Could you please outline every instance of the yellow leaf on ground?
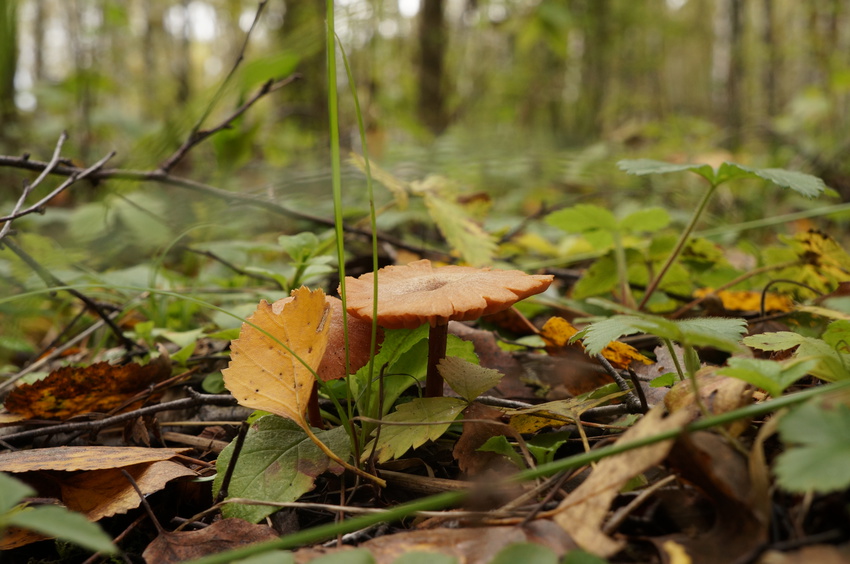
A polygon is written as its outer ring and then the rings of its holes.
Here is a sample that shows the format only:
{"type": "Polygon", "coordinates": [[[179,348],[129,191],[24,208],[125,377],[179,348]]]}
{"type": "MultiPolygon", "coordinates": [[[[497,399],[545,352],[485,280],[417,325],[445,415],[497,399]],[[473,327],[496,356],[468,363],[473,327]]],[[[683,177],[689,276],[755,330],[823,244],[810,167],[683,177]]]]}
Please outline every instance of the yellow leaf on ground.
{"type": "MultiPolygon", "coordinates": [[[[720,299],[725,310],[734,311],[760,311],[761,305],[762,293],[753,291],[733,291],[723,290],[715,292],[710,288],[697,289],[693,294],[697,299],[712,294],[716,295],[720,299]]],[[[793,310],[794,306],[793,301],[788,297],[784,295],[773,293],[767,293],[765,297],[765,302],[764,307],[765,311],[773,311],[788,312],[793,310]]]]}
{"type": "Polygon", "coordinates": [[[170,449],[166,448],[82,446],[80,447],[60,447],[44,448],[21,451],[9,451],[0,453],[0,472],[18,473],[34,471],[53,470],[65,471],[94,470],[125,467],[130,465],[165,460],[192,449],[186,448],[170,449]]]}
{"type": "Polygon", "coordinates": [[[262,301],[253,315],[242,326],[239,338],[232,343],[230,364],[223,372],[225,384],[240,404],[291,419],[303,427],[307,426],[305,418],[308,401],[315,382],[315,374],[325,352],[330,326],[330,309],[321,290],[310,291],[305,286],[293,291],[293,300],[285,304],[278,315],[267,301],[262,301]]]}
{"type": "MultiPolygon", "coordinates": [[[[554,316],[548,320],[541,329],[540,334],[547,346],[547,350],[552,354],[554,349],[570,346],[569,340],[579,331],[564,318],[554,316]]],[[[640,354],[633,346],[617,341],[611,341],[603,350],[601,354],[617,369],[627,369],[634,360],[647,365],[652,363],[648,358],[640,354]]],[[[579,342],[576,346],[582,346],[579,342]]]]}

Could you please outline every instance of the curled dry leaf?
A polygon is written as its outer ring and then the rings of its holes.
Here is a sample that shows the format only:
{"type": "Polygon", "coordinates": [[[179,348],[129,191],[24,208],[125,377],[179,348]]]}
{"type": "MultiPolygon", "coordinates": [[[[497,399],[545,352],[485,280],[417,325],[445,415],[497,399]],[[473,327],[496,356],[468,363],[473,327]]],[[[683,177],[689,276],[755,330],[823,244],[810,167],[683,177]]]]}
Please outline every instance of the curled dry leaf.
{"type": "Polygon", "coordinates": [[[305,416],[309,398],[315,383],[314,371],[318,368],[326,349],[330,327],[330,308],[321,289],[313,291],[303,287],[293,292],[292,300],[282,305],[278,314],[267,301],[262,301],[255,312],[241,328],[239,339],[233,341],[230,365],[223,372],[225,385],[242,405],[291,419],[303,427],[307,426],[305,416]]]}
{"type": "Polygon", "coordinates": [[[57,447],[5,452],[0,453],[0,472],[19,473],[46,470],[68,471],[95,470],[126,467],[134,464],[149,463],[172,458],[191,449],[187,448],[161,448],[85,446],[81,447],[57,447]]]}
{"type": "Polygon", "coordinates": [[[243,520],[233,518],[216,522],[205,528],[196,531],[164,532],[148,545],[142,555],[146,563],[165,564],[184,562],[196,559],[206,555],[215,554],[262,541],[269,541],[279,538],[276,532],[268,526],[251,524],[243,520]]]}
{"type": "MultiPolygon", "coordinates": [[[[67,419],[76,415],[93,412],[106,413],[120,407],[130,399],[151,386],[168,378],[171,374],[171,361],[167,355],[162,355],[145,366],[134,363],[118,366],[111,365],[107,362],[101,362],[85,367],[63,367],[53,372],[45,378],[32,384],[22,384],[11,391],[4,405],[8,411],[30,419],[67,419]]],[[[122,411],[130,411],[141,406],[141,400],[125,406],[122,411]]]]}

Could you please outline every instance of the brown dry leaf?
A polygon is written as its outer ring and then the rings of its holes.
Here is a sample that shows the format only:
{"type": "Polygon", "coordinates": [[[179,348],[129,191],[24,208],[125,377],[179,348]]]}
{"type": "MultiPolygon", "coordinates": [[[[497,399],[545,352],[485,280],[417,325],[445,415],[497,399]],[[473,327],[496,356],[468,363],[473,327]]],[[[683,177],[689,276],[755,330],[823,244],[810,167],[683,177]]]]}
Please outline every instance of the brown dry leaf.
{"type": "Polygon", "coordinates": [[[678,533],[650,539],[660,548],[666,541],[672,540],[680,544],[694,561],[703,564],[724,564],[737,561],[751,554],[768,539],[768,528],[770,505],[757,500],[759,493],[754,493],[747,468],[747,460],[720,436],[709,432],[699,432],[679,437],[668,457],[668,462],[682,479],[694,485],[714,507],[713,526],[693,528],[686,523],[678,523],[680,530],[694,529],[696,534],[678,533]]]}
{"type": "MultiPolygon", "coordinates": [[[[753,401],[754,386],[738,379],[700,371],[696,376],[700,398],[710,414],[717,415],[750,405],[753,401]]],[[[683,411],[690,411],[695,418],[699,412],[697,405],[694,399],[693,384],[689,379],[675,384],[664,397],[664,404],[670,412],[683,411]]],[[[738,436],[749,427],[749,421],[745,418],[729,424],[726,428],[732,436],[738,436]]]]}
{"type": "MultiPolygon", "coordinates": [[[[609,510],[610,505],[626,482],[663,461],[672,447],[673,441],[669,440],[606,458],[600,461],[587,479],[564,499],[559,506],[559,511],[553,519],[584,549],[606,559],[622,549],[625,543],[611,538],[601,531],[601,526],[609,510]]],[[[627,444],[632,441],[680,427],[690,418],[686,412],[679,412],[662,419],[663,409],[656,407],[649,411],[645,416],[618,439],[617,444],[627,444]]]]}
{"type": "Polygon", "coordinates": [[[192,449],[186,448],[162,448],[84,446],[80,447],[59,447],[45,448],[22,451],[8,451],[0,453],[0,472],[18,473],[43,470],[75,471],[80,470],[95,470],[126,467],[130,465],[167,460],[192,449]]]}
{"type": "MultiPolygon", "coordinates": [[[[572,345],[568,341],[579,331],[564,318],[555,316],[546,321],[539,334],[547,344],[547,353],[556,354],[559,349],[571,346],[584,347],[579,343],[572,345]]],[[[651,364],[651,360],[639,353],[633,346],[617,341],[611,341],[600,353],[617,369],[626,369],[635,361],[647,365],[651,364]]]]}
{"type": "Polygon", "coordinates": [[[236,518],[218,521],[203,529],[194,531],[166,532],[160,535],[149,544],[142,554],[145,562],[156,564],[169,564],[187,561],[260,542],[273,540],[279,537],[269,526],[252,524],[236,518]]]}
{"type": "MultiPolygon", "coordinates": [[[[723,290],[715,292],[710,288],[703,288],[695,291],[692,295],[696,298],[701,298],[705,296],[713,295],[720,299],[725,310],[730,311],[760,311],[761,305],[762,293],[751,291],[731,291],[723,290]]],[[[793,310],[794,306],[793,301],[787,296],[775,293],[767,293],[765,297],[765,311],[788,312],[793,310]]]]}
{"type": "MultiPolygon", "coordinates": [[[[575,543],[558,527],[549,521],[540,520],[529,523],[526,527],[508,526],[468,527],[456,529],[443,528],[398,532],[394,534],[381,536],[360,544],[357,548],[368,549],[377,564],[390,564],[403,555],[410,552],[430,552],[452,556],[465,564],[487,564],[492,561],[496,554],[510,544],[526,542],[533,542],[546,546],[555,552],[559,557],[576,548],[575,543]]],[[[353,549],[344,545],[338,548],[312,548],[295,551],[295,561],[299,564],[306,564],[323,555],[334,554],[353,549]]]]}
{"type": "MultiPolygon", "coordinates": [[[[102,518],[124,513],[139,506],[141,501],[137,493],[120,469],[108,469],[80,473],[60,481],[63,502],[69,509],[85,514],[92,522],[102,518]]],[[[122,468],[133,477],[143,494],[147,495],[162,490],[169,481],[179,478],[196,475],[194,471],[176,462],[166,460],[157,462],[138,464],[122,468]]]]}
{"type": "Polygon", "coordinates": [[[459,469],[468,476],[475,476],[487,471],[498,474],[504,474],[516,470],[515,466],[502,455],[494,452],[484,452],[476,450],[489,439],[494,436],[514,434],[513,430],[501,422],[505,412],[479,403],[472,403],[464,410],[463,417],[464,421],[462,433],[453,450],[453,456],[458,461],[459,469]],[[494,423],[489,423],[480,420],[490,420],[494,423]]]}
{"type": "Polygon", "coordinates": [[[776,550],[772,550],[765,552],[757,562],[759,564],[850,564],[850,547],[847,543],[838,546],[826,545],[815,545],[803,547],[797,550],[788,551],[784,552],[776,550]]]}
{"type": "Polygon", "coordinates": [[[262,301],[248,321],[262,330],[246,323],[242,325],[239,338],[232,343],[231,361],[223,373],[225,385],[243,406],[266,411],[292,420],[303,427],[307,426],[305,416],[309,398],[315,382],[314,371],[318,368],[327,347],[331,311],[321,290],[310,291],[306,286],[293,291],[292,301],[284,304],[278,315],[267,301],[262,301]]]}
{"type": "MultiPolygon", "coordinates": [[[[85,367],[63,367],[53,372],[47,377],[32,384],[23,384],[13,389],[4,403],[7,410],[30,419],[65,419],[81,414],[93,412],[105,413],[122,406],[126,401],[155,384],[168,378],[171,373],[171,361],[167,355],[162,355],[144,367],[134,363],[120,366],[111,365],[107,362],[101,362],[85,367]]],[[[138,408],[142,402],[135,402],[121,411],[128,411],[138,408]]]]}

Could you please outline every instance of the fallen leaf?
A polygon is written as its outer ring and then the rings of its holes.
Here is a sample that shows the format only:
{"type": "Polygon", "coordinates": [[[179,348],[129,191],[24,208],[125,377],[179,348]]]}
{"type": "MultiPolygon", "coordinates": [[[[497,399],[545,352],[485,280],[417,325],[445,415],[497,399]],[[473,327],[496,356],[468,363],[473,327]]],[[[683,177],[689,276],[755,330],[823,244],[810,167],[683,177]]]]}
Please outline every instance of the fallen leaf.
{"type": "Polygon", "coordinates": [[[252,524],[240,519],[225,519],[216,522],[203,529],[193,531],[165,532],[161,534],[149,544],[142,554],[145,562],[155,564],[167,564],[183,562],[260,542],[273,540],[279,537],[269,526],[252,524]]]}
{"type": "MultiPolygon", "coordinates": [[[[609,510],[610,505],[626,482],[664,460],[673,445],[673,441],[669,440],[605,458],[599,462],[588,478],[565,498],[559,505],[559,511],[553,518],[576,542],[580,547],[599,556],[607,558],[622,549],[625,543],[611,538],[601,531],[601,526],[609,510]]],[[[685,411],[674,413],[663,419],[663,408],[657,407],[649,411],[643,418],[620,437],[616,444],[624,444],[682,426],[690,418],[685,411]]]]}
{"type": "Polygon", "coordinates": [[[458,461],[459,469],[468,476],[475,476],[489,471],[501,474],[517,468],[503,456],[494,452],[485,452],[477,450],[489,439],[495,436],[514,434],[501,420],[504,415],[503,411],[478,403],[472,403],[464,411],[463,431],[453,450],[453,456],[458,461]],[[489,420],[494,422],[490,423],[481,420],[489,420]]]}
{"type": "MultiPolygon", "coordinates": [[[[120,407],[130,399],[171,375],[171,361],[167,355],[162,355],[144,367],[134,363],[118,366],[103,361],[86,367],[63,367],[53,372],[45,378],[32,384],[23,384],[13,389],[5,401],[6,410],[29,419],[65,419],[85,413],[106,413],[120,407]]],[[[122,411],[128,411],[138,408],[142,403],[138,401],[126,406],[122,411]]]]}
{"type": "Polygon", "coordinates": [[[82,446],[80,447],[56,447],[16,451],[8,451],[0,453],[0,472],[18,473],[43,470],[75,471],[80,470],[95,470],[126,467],[130,465],[167,460],[192,449],[188,448],[153,448],[131,447],[82,446]]]}
{"type": "MultiPolygon", "coordinates": [[[[584,347],[579,343],[571,344],[570,339],[579,331],[564,318],[553,316],[543,326],[539,334],[547,344],[547,351],[551,354],[555,354],[558,349],[570,346],[584,347]]],[[[634,362],[648,365],[652,362],[636,350],[633,346],[617,341],[610,341],[600,353],[617,369],[626,369],[634,362]]]]}
{"type": "MultiPolygon", "coordinates": [[[[735,291],[723,290],[715,292],[710,288],[704,288],[694,291],[693,296],[698,299],[707,296],[715,296],[720,299],[724,310],[729,311],[760,311],[762,307],[762,292],[748,291],[735,291]]],[[[788,296],[769,292],[764,297],[764,312],[788,312],[794,310],[794,303],[788,296]]]]}
{"type": "MultiPolygon", "coordinates": [[[[711,373],[700,373],[695,376],[702,403],[711,415],[718,415],[744,407],[753,403],[753,386],[743,380],[711,373]]],[[[664,397],[664,404],[670,412],[689,411],[694,418],[700,414],[694,397],[693,382],[690,379],[678,382],[664,397]]],[[[738,419],[725,427],[732,436],[738,436],[749,427],[749,419],[738,419]]]]}
{"type": "Polygon", "coordinates": [[[622,396],[625,392],[619,392],[598,398],[572,398],[550,402],[527,408],[511,410],[505,410],[510,419],[510,426],[522,434],[529,434],[547,427],[558,427],[576,422],[586,410],[600,405],[622,396]]]}
{"type": "Polygon", "coordinates": [[[469,402],[472,401],[486,391],[496,386],[502,378],[502,374],[495,370],[483,367],[457,357],[442,358],[438,365],[438,370],[444,379],[455,392],[469,402]]]}
{"type": "Polygon", "coordinates": [[[229,367],[222,371],[225,384],[240,404],[291,419],[303,427],[308,426],[305,418],[308,401],[315,382],[314,374],[322,359],[327,345],[330,309],[321,290],[310,291],[305,286],[293,291],[293,300],[283,305],[279,314],[275,314],[271,305],[262,300],[257,309],[242,326],[239,338],[232,343],[229,367]]]}
{"type": "Polygon", "coordinates": [[[826,545],[818,545],[806,546],[796,550],[785,551],[773,550],[766,551],[757,562],[757,564],[809,564],[813,563],[822,564],[846,564],[850,563],[850,547],[846,543],[838,546],[826,545]]]}

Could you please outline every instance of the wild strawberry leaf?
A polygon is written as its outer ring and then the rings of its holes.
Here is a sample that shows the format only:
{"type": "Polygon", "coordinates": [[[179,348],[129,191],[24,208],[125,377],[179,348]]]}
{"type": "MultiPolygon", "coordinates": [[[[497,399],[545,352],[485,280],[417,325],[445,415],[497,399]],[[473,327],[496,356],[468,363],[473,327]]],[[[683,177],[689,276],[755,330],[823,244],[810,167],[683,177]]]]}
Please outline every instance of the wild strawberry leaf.
{"type": "Polygon", "coordinates": [[[549,224],[569,233],[578,233],[595,230],[613,231],[618,229],[618,221],[612,212],[605,208],[590,204],[579,204],[574,206],[558,210],[546,216],[545,221],[549,224]]]}
{"type": "Polygon", "coordinates": [[[803,173],[776,168],[755,168],[725,161],[719,168],[717,174],[718,183],[737,178],[758,177],[783,187],[789,188],[809,198],[817,196],[824,192],[826,186],[820,178],[803,173]]]}
{"type": "Polygon", "coordinates": [[[714,170],[710,165],[704,164],[676,164],[650,159],[638,159],[630,160],[620,160],[617,165],[621,170],[629,174],[637,175],[658,174],[663,174],[675,172],[690,171],[702,176],[713,183],[715,176],[714,170]]]}
{"type": "MultiPolygon", "coordinates": [[[[245,498],[277,502],[293,502],[313,489],[316,478],[325,471],[340,473],[343,469],[328,458],[298,424],[293,421],[272,415],[267,415],[257,420],[248,431],[228,491],[228,498],[245,498]]],[[[222,511],[225,517],[236,517],[255,523],[278,509],[268,506],[237,504],[227,504],[222,511]]],[[[350,443],[343,427],[338,427],[328,431],[316,431],[316,436],[344,461],[350,456],[350,443]]],[[[232,456],[235,443],[231,443],[221,452],[216,463],[218,473],[213,484],[214,494],[219,491],[222,479],[232,456]]]]}
{"type": "Polygon", "coordinates": [[[850,373],[846,367],[850,365],[850,355],[840,352],[823,340],[805,336],[790,332],[777,332],[773,333],[766,333],[747,337],[742,341],[746,345],[760,350],[777,351],[787,350],[796,347],[793,358],[814,358],[818,360],[818,365],[809,370],[812,375],[827,381],[836,381],[850,378],[850,373]]]}
{"type": "MultiPolygon", "coordinates": [[[[398,406],[395,411],[382,419],[386,422],[399,424],[382,425],[375,452],[376,462],[381,463],[401,456],[411,448],[416,448],[428,441],[439,439],[468,404],[465,400],[448,397],[439,398],[418,398],[398,406]]],[[[371,455],[375,441],[374,439],[364,449],[363,454],[364,460],[371,455]]]]}
{"type": "Polygon", "coordinates": [[[782,362],[760,359],[733,357],[728,360],[728,366],[717,370],[719,374],[736,378],[747,382],[765,390],[773,397],[779,397],[786,388],[807,374],[819,364],[819,360],[815,358],[803,358],[782,362]]]}
{"type": "Polygon", "coordinates": [[[850,473],[846,472],[850,464],[850,434],[846,433],[850,425],[850,407],[840,403],[829,407],[817,402],[808,402],[785,415],[780,422],[778,428],[782,440],[789,448],[777,457],[774,467],[774,472],[781,487],[786,490],[800,493],[812,491],[822,493],[843,490],[850,486],[850,473]]]}
{"type": "Polygon", "coordinates": [[[659,207],[641,208],[620,220],[619,225],[622,230],[634,233],[643,232],[652,232],[660,230],[669,225],[671,219],[669,214],[666,209],[659,207]]]}

